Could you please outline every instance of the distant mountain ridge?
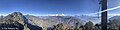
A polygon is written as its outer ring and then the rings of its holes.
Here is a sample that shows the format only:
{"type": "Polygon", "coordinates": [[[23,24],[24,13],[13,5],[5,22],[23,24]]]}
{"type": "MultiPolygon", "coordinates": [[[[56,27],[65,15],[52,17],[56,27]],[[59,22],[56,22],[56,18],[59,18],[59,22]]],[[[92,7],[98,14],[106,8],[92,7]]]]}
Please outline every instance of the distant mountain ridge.
{"type": "Polygon", "coordinates": [[[6,22],[10,23],[17,22],[23,25],[25,29],[28,28],[26,29],[31,29],[32,30],[32,27],[37,27],[34,29],[38,30],[36,28],[40,29],[38,28],[42,27],[44,30],[44,28],[53,27],[51,26],[56,25],[60,23],[64,23],[65,25],[74,26],[75,26],[76,23],[79,23],[79,25],[82,25],[89,21],[96,22],[98,22],[99,21],[97,17],[89,16],[85,15],[79,16],[40,16],[26,15],[21,14],[23,13],[18,12],[14,12],[14,13],[7,15],[9,16],[3,16],[5,17],[1,19],[4,19],[1,21],[6,23],[6,22]]]}
{"type": "MultiPolygon", "coordinates": [[[[43,23],[44,24],[48,26],[52,26],[60,23],[64,23],[68,25],[73,25],[77,22],[80,22],[81,25],[82,21],[81,23],[80,19],[70,16],[40,16],[37,20],[36,17],[34,16],[27,16],[29,15],[25,16],[29,18],[27,19],[31,19],[33,21],[33,20],[36,21],[42,21],[41,24],[43,23]],[[36,20],[34,20],[35,18],[36,20]]],[[[38,22],[33,22],[35,23],[36,23],[38,22]]]]}
{"type": "MultiPolygon", "coordinates": [[[[99,18],[91,16],[84,16],[86,15],[78,16],[37,16],[29,15],[25,15],[27,18],[32,20],[33,21],[35,22],[31,24],[33,24],[37,25],[37,24],[40,26],[45,26],[50,27],[57,24],[62,23],[66,23],[64,24],[75,26],[73,25],[77,22],[80,22],[81,25],[87,23],[85,22],[92,21],[92,22],[96,21],[96,23],[99,23],[100,19],[99,21],[99,18]],[[39,25],[40,23],[37,22],[40,21],[41,22],[41,25],[39,25]],[[91,18],[91,19],[90,20],[90,18],[91,18]],[[42,25],[43,24],[45,25],[42,25]]],[[[94,22],[94,24],[95,24],[95,23],[94,22]]]]}

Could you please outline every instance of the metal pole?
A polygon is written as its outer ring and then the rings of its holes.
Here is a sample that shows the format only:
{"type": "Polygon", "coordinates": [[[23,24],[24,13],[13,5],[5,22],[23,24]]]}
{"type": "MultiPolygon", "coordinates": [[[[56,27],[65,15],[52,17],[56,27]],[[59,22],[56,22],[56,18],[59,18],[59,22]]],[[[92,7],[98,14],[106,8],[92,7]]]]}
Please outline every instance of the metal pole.
{"type": "MultiPolygon", "coordinates": [[[[106,12],[102,12],[101,17],[101,21],[102,27],[101,25],[102,30],[107,30],[107,10],[106,12]]],[[[101,11],[108,9],[107,8],[107,0],[101,0],[101,4],[102,6],[101,11]]]]}

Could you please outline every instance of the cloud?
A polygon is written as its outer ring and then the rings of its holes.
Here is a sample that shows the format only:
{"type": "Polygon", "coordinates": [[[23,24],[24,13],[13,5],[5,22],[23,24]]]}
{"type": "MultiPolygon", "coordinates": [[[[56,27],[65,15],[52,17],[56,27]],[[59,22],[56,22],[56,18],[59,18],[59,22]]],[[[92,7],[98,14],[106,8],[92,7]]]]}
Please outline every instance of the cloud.
{"type": "Polygon", "coordinates": [[[0,16],[7,16],[9,14],[0,14],[0,16]]]}
{"type": "Polygon", "coordinates": [[[65,14],[50,14],[47,16],[65,16],[65,14]]]}
{"type": "Polygon", "coordinates": [[[112,8],[104,10],[105,11],[100,11],[95,13],[85,14],[86,15],[90,15],[101,14],[103,12],[114,10],[120,8],[120,6],[119,6],[112,8]]]}
{"type": "Polygon", "coordinates": [[[120,16],[120,14],[108,14],[108,16],[120,16]]]}

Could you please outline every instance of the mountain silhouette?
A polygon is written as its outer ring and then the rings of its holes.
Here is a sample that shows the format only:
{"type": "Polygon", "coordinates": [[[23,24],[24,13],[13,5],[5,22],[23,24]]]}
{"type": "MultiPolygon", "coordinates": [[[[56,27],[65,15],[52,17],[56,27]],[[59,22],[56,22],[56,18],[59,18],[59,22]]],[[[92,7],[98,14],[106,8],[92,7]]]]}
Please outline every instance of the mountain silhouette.
{"type": "Polygon", "coordinates": [[[42,28],[38,26],[30,24],[29,22],[28,24],[28,20],[22,13],[18,12],[13,12],[15,13],[9,14],[9,15],[2,18],[1,22],[0,26],[1,24],[0,28],[1,27],[0,29],[2,30],[42,30],[42,28]],[[7,28],[9,29],[4,29],[7,28]],[[10,28],[11,28],[12,29],[10,29],[10,28]]]}

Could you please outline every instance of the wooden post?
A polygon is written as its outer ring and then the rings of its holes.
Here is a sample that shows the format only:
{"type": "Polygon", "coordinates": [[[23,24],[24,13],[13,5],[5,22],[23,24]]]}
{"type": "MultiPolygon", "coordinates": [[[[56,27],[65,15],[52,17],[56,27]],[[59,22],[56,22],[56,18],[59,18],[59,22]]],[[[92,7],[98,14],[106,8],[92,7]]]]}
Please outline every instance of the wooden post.
{"type": "MultiPolygon", "coordinates": [[[[107,30],[107,11],[103,12],[102,12],[101,17],[101,23],[102,27],[101,25],[102,30],[107,30]]],[[[106,10],[107,8],[107,0],[101,0],[101,4],[102,8],[101,6],[101,11],[102,11],[106,10]]]]}

